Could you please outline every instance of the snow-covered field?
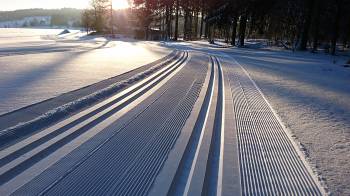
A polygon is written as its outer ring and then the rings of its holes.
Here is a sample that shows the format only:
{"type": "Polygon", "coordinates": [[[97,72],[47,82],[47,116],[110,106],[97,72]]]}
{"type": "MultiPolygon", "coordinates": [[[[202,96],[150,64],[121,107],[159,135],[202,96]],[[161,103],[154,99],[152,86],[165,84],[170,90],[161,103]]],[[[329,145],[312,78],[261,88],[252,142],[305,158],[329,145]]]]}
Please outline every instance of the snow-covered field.
{"type": "Polygon", "coordinates": [[[117,40],[109,40],[104,38],[84,37],[83,34],[76,30],[67,35],[57,36],[63,29],[0,29],[0,96],[0,115],[59,95],[126,72],[156,60],[170,53],[170,51],[150,42],[141,42],[129,39],[117,40]]]}

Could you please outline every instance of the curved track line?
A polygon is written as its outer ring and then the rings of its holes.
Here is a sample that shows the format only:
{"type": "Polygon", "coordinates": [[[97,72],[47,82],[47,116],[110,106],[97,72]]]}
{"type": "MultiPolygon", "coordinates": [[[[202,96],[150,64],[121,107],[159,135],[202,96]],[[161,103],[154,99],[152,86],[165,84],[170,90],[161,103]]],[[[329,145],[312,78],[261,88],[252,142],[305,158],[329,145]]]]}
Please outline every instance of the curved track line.
{"type": "Polygon", "coordinates": [[[219,87],[221,90],[219,98],[222,100],[220,100],[221,104],[221,127],[220,134],[221,132],[220,143],[220,152],[219,159],[218,178],[217,190],[216,194],[217,196],[221,196],[222,195],[223,173],[223,163],[224,159],[225,143],[225,98],[225,81],[221,63],[220,62],[218,58],[216,56],[216,59],[219,69],[220,80],[221,84],[220,83],[219,87]]]}
{"type": "MultiPolygon", "coordinates": [[[[208,102],[207,108],[205,116],[203,123],[203,126],[200,131],[200,134],[197,146],[196,147],[196,151],[195,151],[191,166],[188,176],[183,194],[185,196],[189,195],[190,187],[190,186],[193,181],[194,171],[196,167],[198,159],[198,158],[203,142],[204,135],[206,131],[206,127],[212,103],[214,92],[215,87],[211,86],[210,88],[211,88],[209,96],[210,96],[208,102]]],[[[213,81],[216,81],[216,76],[214,73],[213,77],[213,81]]],[[[211,84],[214,85],[214,82],[211,84]]]]}
{"type": "Polygon", "coordinates": [[[209,84],[206,90],[206,94],[199,113],[195,112],[196,116],[196,122],[190,137],[189,140],[184,140],[187,142],[185,151],[183,152],[180,165],[178,165],[177,171],[175,176],[172,180],[172,184],[168,191],[168,195],[222,195],[223,191],[224,152],[225,136],[225,108],[224,110],[225,102],[224,97],[225,93],[223,72],[220,61],[215,57],[211,57],[212,70],[210,76],[209,84]]]}
{"type": "Polygon", "coordinates": [[[183,155],[186,151],[186,147],[188,144],[193,130],[196,124],[198,117],[201,113],[202,106],[205,102],[206,94],[208,93],[211,79],[213,73],[211,68],[213,63],[209,62],[207,64],[207,73],[205,73],[205,79],[199,95],[193,108],[191,114],[188,118],[173,148],[170,152],[166,161],[165,162],[163,167],[156,179],[152,188],[148,194],[149,196],[158,195],[169,195],[174,194],[174,190],[171,190],[171,187],[174,187],[175,179],[178,179],[179,172],[179,168],[183,168],[182,161],[183,157],[178,155],[183,155]]]}
{"type": "MultiPolygon", "coordinates": [[[[193,163],[197,161],[196,156],[198,157],[199,152],[200,148],[199,147],[201,144],[204,136],[203,135],[205,131],[206,122],[209,116],[209,111],[212,100],[213,95],[215,86],[215,73],[216,73],[213,59],[211,58],[211,72],[208,86],[206,92],[204,100],[202,105],[200,111],[196,117],[196,121],[193,130],[186,130],[191,132],[190,137],[187,144],[185,144],[186,148],[184,150],[184,154],[179,156],[182,156],[181,161],[178,167],[170,188],[169,189],[167,195],[183,195],[188,194],[189,188],[192,182],[191,180],[194,173],[194,169],[197,165],[193,163]]],[[[204,175],[202,180],[204,182],[204,175]]],[[[201,189],[203,187],[197,187],[201,189]]]]}
{"type": "Polygon", "coordinates": [[[178,63],[181,62],[185,54],[175,62],[170,64],[143,81],[136,84],[99,103],[94,106],[87,109],[74,115],[69,118],[51,126],[40,132],[35,134],[0,151],[0,167],[5,163],[4,159],[10,155],[18,156],[24,151],[28,151],[25,147],[39,143],[42,139],[47,140],[46,136],[47,137],[51,136],[51,138],[56,135],[53,133],[59,130],[65,131],[70,128],[91,117],[96,114],[101,112],[109,108],[119,102],[123,99],[128,96],[145,86],[150,82],[156,79],[164,73],[169,70],[178,63]]]}
{"type": "Polygon", "coordinates": [[[236,124],[238,132],[238,137],[241,173],[242,195],[263,195],[280,194],[287,195],[291,194],[296,195],[324,195],[325,193],[306,162],[293,141],[290,137],[288,132],[259,88],[246,71],[238,62],[230,67],[229,76],[234,105],[236,124]]]}
{"type": "MultiPolygon", "coordinates": [[[[75,139],[71,142],[59,149],[54,153],[43,159],[32,167],[24,172],[19,174],[16,178],[11,180],[7,183],[3,184],[0,188],[1,192],[6,195],[10,192],[6,191],[12,191],[12,192],[27,182],[31,179],[40,174],[44,169],[58,161],[61,158],[83,143],[88,140],[109,125],[109,123],[105,121],[97,125],[87,132],[75,139]],[[75,144],[72,146],[73,142],[75,144]],[[37,166],[40,165],[40,167],[37,166]]],[[[142,89],[147,90],[147,92],[143,95],[140,94],[141,98],[137,99],[134,103],[127,105],[129,107],[128,110],[134,105],[139,103],[147,97],[153,92],[161,86],[168,80],[178,72],[185,65],[183,60],[173,65],[168,69],[163,70],[154,75],[161,79],[152,78],[156,80],[149,83],[147,83],[151,80],[146,80],[146,85],[142,88],[124,99],[128,100],[136,94],[137,96],[137,92],[142,93],[142,89]],[[147,89],[147,87],[153,87],[151,89],[147,89]],[[156,86],[152,86],[153,82],[156,86]]],[[[26,160],[30,160],[32,156],[35,156],[39,151],[30,151],[31,154],[26,155],[28,156],[20,156],[18,160],[18,158],[1,167],[1,171],[8,172],[13,168],[18,166],[26,160]]],[[[117,117],[123,115],[127,111],[121,111],[117,113],[117,117]]],[[[45,150],[44,149],[49,147],[52,145],[46,146],[40,145],[41,149],[45,150]]],[[[58,136],[53,139],[58,142],[60,139],[58,136]]],[[[116,114],[112,114],[109,118],[116,117],[116,114]]],[[[34,140],[38,138],[35,137],[30,139],[34,140]]],[[[122,110],[127,108],[126,105],[122,110]]],[[[50,143],[54,142],[52,139],[50,143]]],[[[4,178],[1,179],[4,180],[4,178]]]]}
{"type": "Polygon", "coordinates": [[[53,195],[61,193],[66,194],[83,194],[92,195],[96,194],[117,195],[143,195],[147,193],[171,147],[188,115],[192,108],[191,106],[197,98],[197,93],[200,88],[202,83],[200,78],[205,78],[201,72],[207,72],[200,66],[190,64],[175,76],[176,80],[172,80],[168,91],[146,111],[118,134],[102,148],[97,153],[67,176],[46,194],[53,195]]]}

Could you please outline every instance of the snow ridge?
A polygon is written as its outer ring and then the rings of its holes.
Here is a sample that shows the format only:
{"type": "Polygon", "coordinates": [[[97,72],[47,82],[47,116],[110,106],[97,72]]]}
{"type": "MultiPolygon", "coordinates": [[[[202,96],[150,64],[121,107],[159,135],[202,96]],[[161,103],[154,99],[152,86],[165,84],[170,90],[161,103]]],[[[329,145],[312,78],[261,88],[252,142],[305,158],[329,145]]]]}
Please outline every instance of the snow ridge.
{"type": "Polygon", "coordinates": [[[163,67],[169,64],[178,58],[179,58],[180,53],[177,51],[173,57],[169,57],[164,61],[145,71],[134,76],[129,79],[119,82],[113,84],[92,94],[86,96],[73,101],[51,110],[40,116],[30,121],[20,123],[12,127],[10,127],[4,130],[0,131],[0,141],[4,141],[10,139],[16,135],[22,135],[26,134],[34,129],[38,129],[38,125],[44,126],[50,124],[63,117],[73,113],[78,110],[83,108],[104,98],[108,97],[122,89],[143,79],[149,76],[159,70],[163,67]]]}

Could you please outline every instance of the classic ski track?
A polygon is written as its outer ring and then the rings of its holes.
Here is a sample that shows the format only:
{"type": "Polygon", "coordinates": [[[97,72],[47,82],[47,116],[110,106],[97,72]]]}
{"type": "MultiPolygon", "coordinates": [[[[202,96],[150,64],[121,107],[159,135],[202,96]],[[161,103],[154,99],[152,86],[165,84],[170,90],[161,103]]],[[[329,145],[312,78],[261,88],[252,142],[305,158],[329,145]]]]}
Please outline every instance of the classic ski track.
{"type": "Polygon", "coordinates": [[[30,144],[34,145],[41,142],[38,140],[47,140],[45,137],[51,136],[51,138],[55,136],[51,134],[57,130],[65,131],[70,128],[100,112],[117,103],[126,97],[147,85],[146,84],[150,81],[154,80],[162,74],[174,67],[170,65],[175,65],[181,61],[185,54],[182,54],[181,58],[176,59],[179,54],[175,54],[174,56],[169,59],[167,59],[162,62],[157,64],[161,64],[164,63],[169,65],[161,69],[150,76],[139,82],[118,93],[96,105],[74,115],[69,118],[51,126],[40,132],[31,136],[31,137],[23,139],[23,141],[18,142],[1,149],[0,154],[0,166],[4,165],[4,157],[9,157],[8,155],[12,154],[16,151],[16,155],[20,155],[22,153],[18,153],[19,148],[24,150],[24,147],[30,144]],[[175,62],[170,61],[172,60],[176,60],[175,62]],[[34,139],[36,143],[34,143],[34,139]]]}
{"type": "Polygon", "coordinates": [[[209,93],[210,88],[207,87],[212,86],[211,82],[213,75],[213,67],[212,63],[209,58],[207,69],[207,73],[202,88],[190,115],[187,120],[176,143],[173,148],[169,153],[167,160],[165,162],[163,167],[159,173],[153,185],[148,194],[149,196],[158,195],[174,195],[174,189],[176,183],[179,179],[181,172],[180,172],[184,167],[182,159],[184,159],[182,155],[185,153],[194,128],[197,123],[198,116],[202,115],[203,119],[205,115],[202,109],[202,105],[204,105],[204,102],[208,100],[208,96],[205,95],[209,93]]]}
{"type": "Polygon", "coordinates": [[[204,121],[200,129],[200,134],[198,139],[195,144],[192,148],[187,150],[195,150],[194,154],[191,160],[187,160],[191,162],[189,173],[187,175],[186,184],[182,193],[185,196],[192,195],[196,193],[198,194],[202,192],[204,188],[205,177],[207,173],[207,163],[209,159],[210,147],[212,140],[216,110],[217,105],[216,104],[217,100],[218,86],[218,69],[214,60],[212,56],[211,59],[213,66],[213,72],[214,70],[212,85],[210,91],[209,98],[204,121]]]}
{"type": "MultiPolygon", "coordinates": [[[[5,149],[0,152],[1,162],[0,174],[1,184],[0,191],[2,195],[6,195],[14,191],[34,177],[41,173],[31,174],[26,173],[23,177],[27,180],[19,179],[20,183],[14,182],[15,178],[26,172],[23,169],[24,165],[28,164],[27,168],[33,168],[36,164],[41,162],[52,155],[64,148],[64,147],[80,138],[82,140],[77,143],[68,150],[62,151],[58,159],[57,156],[48,166],[52,165],[62,157],[98,133],[97,128],[101,130],[109,124],[103,121],[114,116],[126,106],[135,104],[133,101],[155,88],[158,84],[163,83],[162,81],[168,80],[177,72],[182,69],[184,63],[188,57],[188,53],[183,53],[182,57],[177,61],[167,66],[149,77],[105,101],[76,115],[17,143],[5,149]],[[61,129],[65,130],[52,137],[50,137],[45,141],[36,146],[35,143],[46,138],[45,137],[61,129]],[[93,132],[89,129],[92,124],[93,132]],[[78,122],[79,122],[70,126],[70,123],[78,122]],[[97,121],[102,117],[102,122],[97,121]],[[51,154],[47,154],[49,150],[51,154]],[[51,153],[53,147],[53,153],[51,153]],[[13,158],[7,158],[13,156],[13,158]]],[[[39,170],[41,171],[48,167],[45,167],[39,170]]],[[[121,112],[121,115],[127,111],[121,112]]]]}
{"type": "Polygon", "coordinates": [[[228,75],[232,93],[238,138],[242,191],[242,195],[324,195],[325,193],[317,180],[313,175],[308,166],[297,151],[282,123],[278,118],[270,105],[258,87],[241,65],[236,62],[228,68],[228,75]]]}
{"type": "MultiPolygon", "coordinates": [[[[182,53],[178,50],[175,50],[168,55],[150,64],[144,65],[148,68],[141,67],[116,77],[121,79],[117,82],[114,77],[106,80],[115,80],[115,83],[109,83],[113,81],[108,81],[109,84],[102,89],[83,96],[78,99],[65,102],[61,106],[57,106],[49,111],[43,112],[27,122],[23,122],[19,119],[17,123],[0,131],[0,151],[29,136],[34,134],[44,128],[49,127],[45,121],[52,122],[52,125],[65,119],[64,116],[74,115],[74,111],[86,108],[89,104],[92,105],[98,104],[102,99],[107,100],[112,100],[109,104],[105,104],[104,106],[99,108],[94,111],[96,113],[101,110],[118,101],[118,99],[114,99],[116,94],[130,87],[131,90],[129,94],[142,86],[133,89],[132,86],[142,81],[163,68],[179,59],[182,53]],[[132,72],[138,72],[131,76],[130,72],[132,72]],[[129,78],[124,76],[129,75],[129,78]]],[[[95,114],[91,112],[87,115],[85,115],[86,118],[95,114]]],[[[47,101],[44,101],[27,107],[38,105],[47,101]]],[[[20,110],[13,111],[14,113],[18,112],[21,113],[20,110]]],[[[99,82],[91,85],[93,86],[99,84],[99,82]]],[[[29,109],[25,107],[24,110],[29,109]]],[[[52,100],[46,100],[49,102],[52,100]]],[[[79,119],[83,121],[83,118],[79,119]]],[[[77,92],[80,91],[78,88],[77,92]]],[[[128,94],[127,92],[124,96],[128,94]]],[[[105,81],[100,82],[104,83],[105,81]]],[[[70,124],[76,123],[74,122],[70,124]]]]}
{"type": "Polygon", "coordinates": [[[325,192],[279,118],[259,88],[243,67],[232,58],[225,55],[209,56],[209,63],[207,67],[197,63],[188,64],[192,56],[185,51],[180,58],[138,83],[102,102],[0,151],[0,195],[8,195],[12,193],[34,195],[176,195],[298,195],[325,195],[325,192]],[[51,166],[57,166],[52,169],[55,180],[45,182],[51,166]],[[70,156],[77,161],[69,163],[61,160],[70,156]],[[48,184],[40,188],[35,183],[48,184]],[[34,184],[29,182],[36,178],[34,184]],[[84,148],[77,152],[79,147],[84,148]],[[105,132],[102,136],[97,134],[105,132]],[[66,164],[68,168],[62,169],[66,164]]]}
{"type": "Polygon", "coordinates": [[[218,86],[216,107],[215,113],[214,124],[211,141],[207,166],[205,180],[203,188],[203,195],[222,195],[223,171],[223,166],[225,135],[225,101],[224,97],[225,93],[224,84],[224,78],[221,64],[218,58],[215,55],[213,58],[215,64],[217,68],[218,75],[217,86],[218,86]]]}
{"type": "Polygon", "coordinates": [[[113,138],[100,152],[83,164],[76,170],[70,174],[69,178],[65,178],[61,183],[51,189],[47,194],[52,195],[62,193],[63,186],[66,194],[79,194],[94,195],[98,194],[107,195],[146,195],[151,186],[181,130],[192,110],[192,106],[197,99],[205,76],[207,72],[202,65],[188,65],[172,80],[170,90],[166,92],[150,107],[120,132],[117,137],[113,138]],[[99,170],[95,170],[91,166],[99,163],[99,170]],[[89,179],[86,180],[82,175],[89,175],[89,179]],[[101,174],[101,172],[108,168],[108,172],[101,174]],[[119,149],[117,153],[112,149],[119,149]],[[85,182],[80,182],[76,179],[80,179],[85,182]],[[132,137],[132,143],[128,142],[132,137]],[[101,162],[101,159],[105,159],[105,162],[101,162]],[[93,186],[88,185],[93,182],[93,186]],[[107,161],[105,157],[109,157],[107,161]]]}
{"type": "Polygon", "coordinates": [[[217,58],[210,56],[211,66],[211,72],[207,88],[202,90],[201,94],[206,97],[199,101],[192,116],[189,118],[190,120],[184,128],[183,135],[179,140],[177,146],[174,147],[174,155],[170,154],[170,159],[168,163],[160,174],[159,178],[149,195],[158,193],[172,195],[222,195],[224,148],[224,125],[225,121],[224,117],[225,113],[224,107],[225,103],[224,96],[224,82],[221,64],[217,58]],[[174,161],[176,166],[172,166],[174,161]],[[173,156],[177,153],[177,157],[173,156]]]}

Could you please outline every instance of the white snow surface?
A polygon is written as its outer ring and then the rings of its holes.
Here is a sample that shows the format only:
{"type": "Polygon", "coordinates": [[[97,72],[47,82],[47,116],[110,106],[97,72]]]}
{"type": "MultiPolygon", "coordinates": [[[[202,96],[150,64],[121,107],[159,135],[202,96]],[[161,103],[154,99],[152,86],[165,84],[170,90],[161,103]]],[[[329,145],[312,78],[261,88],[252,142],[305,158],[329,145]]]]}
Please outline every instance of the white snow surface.
{"type": "Polygon", "coordinates": [[[10,35],[3,35],[1,28],[0,33],[0,114],[58,95],[125,72],[169,54],[172,48],[195,50],[217,54],[224,53],[230,55],[246,69],[251,77],[260,88],[271,105],[291,133],[295,140],[300,143],[302,149],[318,174],[325,181],[328,191],[335,195],[350,195],[350,152],[350,69],[341,66],[347,59],[343,57],[334,57],[322,54],[312,54],[308,52],[297,52],[293,53],[289,51],[265,49],[229,48],[210,48],[203,42],[163,43],[164,48],[155,43],[130,40],[116,41],[93,37],[91,38],[83,37],[79,31],[60,37],[55,36],[62,30],[52,33],[28,33],[32,36],[23,36],[25,41],[11,41],[10,35]],[[45,47],[45,52],[39,49],[45,47]],[[58,53],[57,49],[64,50],[58,53]],[[19,51],[24,54],[18,55],[19,51]]]}
{"type": "Polygon", "coordinates": [[[27,106],[91,84],[124,73],[161,58],[169,54],[172,50],[161,47],[157,44],[152,42],[144,42],[126,38],[111,40],[101,37],[85,36],[82,32],[75,30],[68,34],[57,36],[64,29],[0,29],[0,115],[27,106]]]}
{"type": "Polygon", "coordinates": [[[322,180],[324,180],[329,192],[335,195],[350,195],[350,187],[348,186],[350,181],[350,108],[350,69],[341,66],[344,62],[344,57],[333,57],[322,54],[313,54],[306,52],[296,52],[246,49],[231,49],[229,53],[247,70],[253,79],[262,90],[268,100],[281,118],[283,122],[292,133],[296,141],[300,142],[302,149],[322,180]]]}
{"type": "Polygon", "coordinates": [[[297,52],[287,51],[281,48],[275,47],[263,47],[259,42],[259,48],[255,42],[248,42],[248,48],[219,48],[212,45],[209,46],[208,41],[197,41],[190,43],[186,42],[174,43],[164,43],[165,46],[172,48],[190,49],[218,55],[227,54],[231,56],[246,69],[251,77],[256,83],[293,137],[296,143],[300,143],[300,149],[304,154],[322,182],[327,191],[333,195],[350,195],[350,189],[349,185],[350,179],[350,77],[350,68],[344,67],[345,63],[350,58],[345,56],[333,56],[327,55],[322,52],[315,54],[308,52],[297,52]]]}

